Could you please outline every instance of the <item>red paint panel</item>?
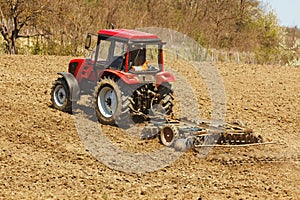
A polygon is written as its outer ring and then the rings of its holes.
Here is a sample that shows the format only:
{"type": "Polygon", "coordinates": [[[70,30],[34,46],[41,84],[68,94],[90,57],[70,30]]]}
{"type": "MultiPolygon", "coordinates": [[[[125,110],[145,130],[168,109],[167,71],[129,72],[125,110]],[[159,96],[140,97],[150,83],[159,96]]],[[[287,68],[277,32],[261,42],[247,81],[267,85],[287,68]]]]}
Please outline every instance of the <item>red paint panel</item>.
{"type": "Polygon", "coordinates": [[[92,74],[93,70],[93,63],[91,62],[87,62],[85,58],[80,58],[78,59],[74,59],[70,61],[70,63],[77,62],[78,62],[78,65],[75,71],[74,75],[76,78],[78,83],[81,83],[82,79],[84,78],[89,80],[94,79],[92,78],[96,76],[92,74]]]}
{"type": "Polygon", "coordinates": [[[175,78],[171,73],[167,72],[159,72],[161,73],[157,73],[156,76],[156,85],[158,86],[162,84],[162,83],[169,82],[175,82],[175,78]]]}

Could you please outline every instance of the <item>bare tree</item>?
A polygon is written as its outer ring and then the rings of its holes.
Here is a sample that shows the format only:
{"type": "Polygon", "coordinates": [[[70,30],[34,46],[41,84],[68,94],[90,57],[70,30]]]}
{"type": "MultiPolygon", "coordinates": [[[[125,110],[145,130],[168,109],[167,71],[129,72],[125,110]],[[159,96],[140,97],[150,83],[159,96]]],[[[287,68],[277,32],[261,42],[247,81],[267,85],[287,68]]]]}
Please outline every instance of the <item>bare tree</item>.
{"type": "Polygon", "coordinates": [[[17,49],[16,42],[18,38],[23,37],[28,37],[33,36],[42,35],[45,33],[42,33],[38,30],[37,25],[39,20],[39,16],[41,16],[45,10],[49,8],[48,4],[49,4],[50,0],[45,2],[36,0],[24,1],[26,0],[8,0],[0,2],[0,32],[3,38],[6,42],[7,52],[11,54],[17,54],[17,49]],[[25,26],[28,29],[34,29],[33,33],[24,35],[22,32],[25,26]]]}

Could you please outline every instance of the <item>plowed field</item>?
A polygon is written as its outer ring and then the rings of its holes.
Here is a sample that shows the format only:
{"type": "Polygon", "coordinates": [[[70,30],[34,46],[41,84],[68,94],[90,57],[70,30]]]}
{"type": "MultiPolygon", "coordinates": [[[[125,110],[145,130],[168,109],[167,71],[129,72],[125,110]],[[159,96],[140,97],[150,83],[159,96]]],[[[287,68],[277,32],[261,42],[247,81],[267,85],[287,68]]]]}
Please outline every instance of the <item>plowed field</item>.
{"type": "MultiPolygon", "coordinates": [[[[243,65],[221,64],[217,66],[223,79],[227,100],[226,120],[231,121],[235,119],[242,121],[267,141],[273,141],[278,143],[273,145],[238,148],[217,148],[211,149],[207,156],[201,159],[197,153],[190,151],[186,152],[170,165],[164,168],[153,172],[136,174],[117,171],[108,167],[91,155],[82,142],[76,128],[73,115],[61,112],[50,107],[50,93],[52,84],[57,77],[56,72],[61,71],[66,71],[70,57],[40,56],[10,56],[2,55],[0,65],[0,198],[9,199],[168,199],[299,199],[300,189],[300,68],[273,66],[243,65]]],[[[112,138],[116,144],[130,151],[145,151],[152,148],[160,148],[159,140],[140,141],[136,138],[132,139],[130,135],[120,135],[118,128],[96,124],[108,133],[108,138],[112,138]]],[[[186,71],[181,71],[194,88],[202,119],[210,116],[210,100],[201,78],[186,71]]],[[[179,62],[173,62],[174,67],[179,62]]]]}

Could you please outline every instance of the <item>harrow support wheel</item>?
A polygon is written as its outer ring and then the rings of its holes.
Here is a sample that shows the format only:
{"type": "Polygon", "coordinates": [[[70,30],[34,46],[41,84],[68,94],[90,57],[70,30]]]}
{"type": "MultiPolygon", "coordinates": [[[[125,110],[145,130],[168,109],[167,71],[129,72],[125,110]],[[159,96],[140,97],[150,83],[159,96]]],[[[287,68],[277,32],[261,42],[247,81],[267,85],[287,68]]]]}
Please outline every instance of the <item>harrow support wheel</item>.
{"type": "Polygon", "coordinates": [[[175,126],[169,125],[167,125],[163,127],[160,132],[159,135],[160,142],[164,145],[170,147],[168,146],[172,146],[174,144],[175,140],[178,136],[179,135],[178,131],[175,126]]]}

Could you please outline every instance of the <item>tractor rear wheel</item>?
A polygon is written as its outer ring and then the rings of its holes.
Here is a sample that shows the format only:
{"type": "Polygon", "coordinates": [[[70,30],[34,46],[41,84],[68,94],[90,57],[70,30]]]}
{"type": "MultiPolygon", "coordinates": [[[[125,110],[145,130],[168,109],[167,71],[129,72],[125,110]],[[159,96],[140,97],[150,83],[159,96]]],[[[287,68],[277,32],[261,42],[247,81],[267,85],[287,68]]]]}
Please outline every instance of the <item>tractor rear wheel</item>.
{"type": "Polygon", "coordinates": [[[95,89],[94,96],[94,104],[96,112],[97,117],[100,123],[108,125],[114,125],[116,124],[120,126],[122,121],[122,123],[127,121],[132,118],[130,118],[130,111],[129,107],[130,103],[129,98],[122,93],[117,83],[113,80],[109,78],[103,78],[98,84],[95,89]]]}
{"type": "Polygon", "coordinates": [[[162,107],[165,113],[165,114],[170,115],[173,111],[173,99],[174,101],[173,93],[173,89],[172,91],[171,86],[169,83],[165,83],[161,85],[160,85],[158,89],[158,91],[160,95],[160,99],[159,103],[162,107]]]}
{"type": "Polygon", "coordinates": [[[52,87],[51,94],[51,98],[52,106],[57,109],[61,111],[72,113],[72,102],[70,99],[70,91],[66,81],[64,78],[58,78],[54,83],[52,87]]]}

